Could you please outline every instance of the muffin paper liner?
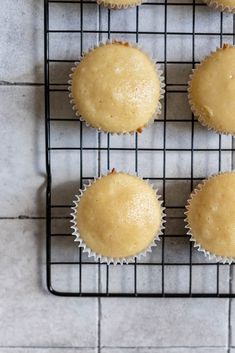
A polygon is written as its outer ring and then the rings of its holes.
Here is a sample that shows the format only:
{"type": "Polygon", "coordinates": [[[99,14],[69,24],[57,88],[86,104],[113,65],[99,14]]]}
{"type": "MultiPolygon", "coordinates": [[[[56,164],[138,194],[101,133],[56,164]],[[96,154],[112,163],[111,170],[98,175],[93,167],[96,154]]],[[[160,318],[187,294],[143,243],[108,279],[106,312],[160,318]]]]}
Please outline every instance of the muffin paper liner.
{"type": "Polygon", "coordinates": [[[70,79],[68,82],[68,86],[70,102],[72,104],[72,108],[75,112],[79,119],[85,123],[87,127],[91,127],[97,130],[106,134],[117,135],[121,135],[125,134],[132,135],[136,132],[142,132],[142,130],[152,124],[158,117],[161,113],[162,106],[160,101],[163,97],[165,92],[164,86],[165,87],[163,72],[160,67],[152,57],[151,55],[144,50],[138,45],[134,43],[122,41],[123,40],[117,40],[108,40],[104,42],[100,42],[99,44],[92,47],[86,52],[84,52],[80,58],[80,62],[75,62],[73,67],[71,68],[72,74],[69,75],[70,79]],[[73,73],[76,69],[76,68],[84,58],[87,54],[91,52],[97,48],[108,44],[112,44],[115,43],[119,43],[127,45],[131,47],[139,49],[141,51],[149,58],[153,65],[159,78],[160,86],[160,94],[158,103],[154,113],[151,119],[144,125],[138,129],[133,131],[111,132],[93,126],[86,121],[79,112],[79,109],[75,103],[72,93],[72,83],[73,73]]]}
{"type": "Polygon", "coordinates": [[[223,51],[225,48],[229,47],[233,48],[234,47],[233,45],[225,44],[224,44],[222,48],[217,47],[215,51],[211,51],[210,54],[205,57],[200,63],[196,65],[196,68],[192,70],[192,74],[189,76],[188,87],[188,99],[191,110],[193,112],[194,116],[196,116],[201,125],[205,127],[209,130],[213,131],[219,134],[222,134],[230,136],[234,136],[235,134],[225,131],[219,131],[215,128],[206,124],[206,123],[203,118],[203,114],[199,113],[197,109],[193,103],[192,92],[192,80],[195,73],[199,68],[202,65],[214,54],[219,51],[223,51]]]}
{"type": "Polygon", "coordinates": [[[212,175],[206,179],[202,180],[194,189],[191,194],[187,202],[186,209],[187,211],[183,213],[186,215],[185,221],[186,224],[185,227],[187,230],[187,235],[190,235],[190,241],[194,243],[192,247],[197,248],[198,251],[203,252],[206,257],[210,260],[214,260],[217,262],[225,264],[227,263],[230,264],[235,261],[235,257],[226,257],[217,255],[203,248],[201,244],[196,241],[198,240],[194,237],[188,221],[188,216],[187,218],[189,208],[192,200],[201,190],[204,185],[210,180],[218,176],[219,175],[231,173],[235,173],[235,171],[227,172],[221,172],[212,175]]]}
{"type": "Polygon", "coordinates": [[[235,11],[235,7],[225,6],[223,4],[219,4],[216,0],[203,0],[207,5],[215,10],[222,12],[233,13],[234,15],[235,11]]]}
{"type": "MultiPolygon", "coordinates": [[[[134,263],[135,259],[139,260],[142,256],[146,256],[146,254],[152,252],[152,248],[157,246],[157,241],[160,241],[160,237],[163,233],[165,220],[165,207],[162,206],[163,202],[162,199],[160,202],[161,195],[158,194],[158,190],[154,184],[150,184],[148,180],[144,180],[148,185],[150,185],[155,192],[160,204],[161,214],[161,221],[160,225],[159,230],[154,237],[154,238],[147,248],[143,251],[133,256],[121,258],[111,257],[107,257],[97,253],[87,246],[85,242],[80,235],[77,225],[77,208],[80,201],[85,191],[94,183],[98,180],[107,175],[111,173],[110,172],[106,174],[88,181],[88,184],[84,184],[82,190],[81,188],[76,196],[75,194],[75,200],[73,201],[74,205],[71,209],[72,209],[71,215],[72,217],[71,223],[72,223],[71,229],[73,230],[72,234],[76,237],[74,241],[78,243],[78,247],[82,248],[83,252],[87,253],[88,257],[93,257],[96,262],[100,261],[101,263],[114,264],[114,265],[119,264],[124,265],[122,264],[134,263]]],[[[135,176],[142,180],[142,178],[132,174],[123,172],[122,174],[130,175],[135,176]]]]}
{"type": "Polygon", "coordinates": [[[131,8],[141,5],[143,1],[142,0],[138,0],[134,3],[116,4],[111,4],[107,1],[109,0],[97,0],[97,4],[99,5],[103,5],[103,6],[108,8],[112,10],[117,10],[131,8]]]}

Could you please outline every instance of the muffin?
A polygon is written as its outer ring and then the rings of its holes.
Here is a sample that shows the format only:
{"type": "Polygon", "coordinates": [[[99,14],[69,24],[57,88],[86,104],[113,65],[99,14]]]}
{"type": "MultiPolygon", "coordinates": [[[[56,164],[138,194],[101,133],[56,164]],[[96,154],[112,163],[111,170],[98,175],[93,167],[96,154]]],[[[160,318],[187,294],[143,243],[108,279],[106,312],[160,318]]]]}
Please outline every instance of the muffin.
{"type": "Polygon", "coordinates": [[[138,48],[133,46],[128,43],[113,41],[113,42],[102,45],[85,54],[81,61],[73,70],[71,76],[72,80],[69,81],[72,100],[76,114],[80,116],[89,125],[99,130],[114,133],[139,132],[151,122],[155,114],[160,112],[160,100],[162,92],[162,78],[157,70],[153,61],[143,52],[138,48]]]}
{"type": "Polygon", "coordinates": [[[137,6],[141,4],[143,2],[140,0],[97,0],[97,3],[100,5],[102,5],[111,9],[125,9],[131,7],[137,6]]]}
{"type": "Polygon", "coordinates": [[[229,134],[235,134],[235,46],[224,45],[222,49],[219,49],[206,58],[194,71],[189,84],[189,101],[193,112],[198,118],[201,124],[220,133],[229,134]]]}
{"type": "Polygon", "coordinates": [[[220,11],[232,13],[235,13],[235,0],[203,0],[208,6],[220,11]]]}
{"type": "Polygon", "coordinates": [[[149,183],[135,176],[119,172],[113,171],[113,172],[101,178],[97,179],[84,188],[76,198],[75,205],[72,209],[73,234],[81,247],[88,253],[88,256],[94,256],[96,260],[101,259],[102,262],[113,263],[126,263],[130,262],[149,251],[158,239],[163,227],[163,209],[156,192],[149,183]]]}
{"type": "Polygon", "coordinates": [[[235,176],[235,172],[226,172],[211,177],[203,182],[195,188],[188,202],[186,216],[187,227],[192,240],[198,248],[211,258],[215,257],[219,261],[231,263],[235,257],[235,176]]]}

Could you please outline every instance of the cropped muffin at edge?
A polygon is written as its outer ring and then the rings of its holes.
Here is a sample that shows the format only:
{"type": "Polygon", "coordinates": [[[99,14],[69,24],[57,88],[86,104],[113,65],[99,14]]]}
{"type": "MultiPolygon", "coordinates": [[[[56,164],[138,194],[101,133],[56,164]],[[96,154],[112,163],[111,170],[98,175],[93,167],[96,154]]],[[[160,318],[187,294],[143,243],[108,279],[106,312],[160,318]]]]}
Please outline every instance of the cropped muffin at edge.
{"type": "Polygon", "coordinates": [[[192,110],[197,117],[201,124],[220,133],[231,134],[235,134],[235,47],[226,44],[220,49],[213,53],[202,61],[202,62],[194,71],[189,84],[189,100],[192,110]]]}
{"type": "Polygon", "coordinates": [[[111,9],[126,9],[130,7],[134,7],[142,4],[142,0],[97,0],[97,3],[100,5],[102,5],[111,9]]]}
{"type": "Polygon", "coordinates": [[[195,242],[196,246],[210,256],[216,256],[220,260],[224,262],[230,262],[234,260],[235,256],[235,176],[235,172],[226,172],[211,177],[196,187],[192,194],[187,206],[186,219],[187,227],[192,237],[191,240],[195,242]]]}
{"type": "Polygon", "coordinates": [[[235,0],[203,0],[207,5],[215,9],[223,12],[234,13],[235,13],[235,0]]]}

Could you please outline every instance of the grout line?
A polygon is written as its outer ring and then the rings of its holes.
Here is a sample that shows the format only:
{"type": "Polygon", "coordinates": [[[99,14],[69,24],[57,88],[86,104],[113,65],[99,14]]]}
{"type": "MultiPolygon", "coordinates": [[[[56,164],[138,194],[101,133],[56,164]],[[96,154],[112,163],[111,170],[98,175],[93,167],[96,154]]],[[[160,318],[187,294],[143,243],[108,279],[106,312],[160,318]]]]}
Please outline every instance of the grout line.
{"type": "MultiPolygon", "coordinates": [[[[227,353],[230,353],[231,345],[232,342],[231,341],[232,336],[231,325],[231,308],[232,300],[233,299],[229,298],[228,305],[228,329],[227,346],[227,353]]],[[[233,268],[234,267],[230,266],[229,271],[229,293],[233,292],[232,291],[232,282],[233,268]]]]}
{"type": "MultiPolygon", "coordinates": [[[[101,299],[99,296],[97,299],[98,306],[98,310],[97,327],[97,353],[100,353],[101,351],[101,299]]],[[[99,265],[98,270],[98,291],[100,294],[101,290],[101,269],[99,265]]]]}
{"type": "MultiPolygon", "coordinates": [[[[14,216],[10,217],[6,216],[2,217],[0,215],[0,220],[46,220],[46,217],[44,216],[33,216],[19,215],[21,216],[12,217],[14,216]]],[[[52,216],[51,219],[69,219],[72,217],[66,216],[68,217],[64,216],[52,216]]]]}
{"type": "Polygon", "coordinates": [[[230,353],[232,345],[231,347],[231,298],[229,298],[228,311],[228,331],[227,346],[227,353],[230,353]]]}
{"type": "Polygon", "coordinates": [[[0,80],[0,86],[44,86],[44,83],[40,83],[26,82],[14,82],[6,81],[2,80],[1,82],[0,80]]]}
{"type": "Polygon", "coordinates": [[[82,350],[93,349],[108,349],[112,350],[121,349],[146,349],[150,350],[155,349],[162,349],[162,350],[171,348],[174,349],[182,348],[185,349],[191,348],[195,349],[210,348],[216,349],[220,348],[225,349],[227,348],[224,346],[114,346],[107,346],[97,347],[87,346],[83,347],[79,346],[59,346],[55,347],[47,346],[0,346],[0,349],[4,348],[5,349],[49,349],[47,348],[54,349],[78,349],[82,350]]]}
{"type": "MultiPolygon", "coordinates": [[[[209,349],[215,349],[222,348],[226,349],[226,347],[224,346],[163,346],[165,347],[159,346],[114,346],[116,347],[108,346],[103,346],[102,349],[116,350],[117,349],[141,349],[154,350],[159,349],[163,350],[168,349],[177,349],[181,348],[186,349],[191,348],[195,349],[195,350],[204,348],[209,349]]],[[[31,350],[38,349],[67,349],[77,349],[82,350],[93,349],[97,349],[97,347],[87,346],[83,347],[77,346],[59,346],[55,347],[47,346],[0,346],[0,349],[33,349],[31,350]]]]}
{"type": "Polygon", "coordinates": [[[31,216],[19,215],[21,216],[13,217],[0,217],[0,220],[21,220],[36,219],[36,220],[39,219],[46,219],[46,217],[42,216],[31,216]]]}
{"type": "Polygon", "coordinates": [[[101,351],[101,299],[99,296],[98,301],[98,318],[97,335],[97,353],[100,353],[101,351]]]}
{"type": "Polygon", "coordinates": [[[5,349],[76,349],[85,350],[90,349],[94,349],[97,347],[87,346],[82,347],[78,346],[59,346],[55,347],[47,346],[1,346],[0,344],[0,349],[4,348],[5,349]]]}
{"type": "Polygon", "coordinates": [[[114,346],[116,347],[110,346],[102,346],[102,349],[108,349],[112,350],[121,349],[146,349],[150,350],[155,349],[162,349],[160,350],[168,349],[180,349],[178,348],[188,349],[192,348],[194,349],[211,348],[216,349],[220,348],[225,349],[227,348],[224,346],[114,346]]]}

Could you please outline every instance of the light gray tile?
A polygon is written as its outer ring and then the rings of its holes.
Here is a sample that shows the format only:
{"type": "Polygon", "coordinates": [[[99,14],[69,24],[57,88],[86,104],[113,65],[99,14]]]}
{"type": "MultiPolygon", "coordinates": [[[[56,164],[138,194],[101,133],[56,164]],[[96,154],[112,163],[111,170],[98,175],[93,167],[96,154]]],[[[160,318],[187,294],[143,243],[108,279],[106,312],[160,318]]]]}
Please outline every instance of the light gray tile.
{"type": "MultiPolygon", "coordinates": [[[[45,236],[45,229],[43,221],[35,220],[0,220],[1,235],[0,256],[0,280],[1,284],[0,291],[1,304],[0,309],[0,341],[2,346],[51,347],[95,347],[97,342],[97,301],[94,299],[89,299],[58,297],[52,295],[45,288],[45,244],[44,240],[45,236]]],[[[61,275],[61,282],[65,281],[61,275]]]]}
{"type": "Polygon", "coordinates": [[[138,144],[139,148],[163,148],[163,135],[164,137],[163,128],[164,124],[161,122],[157,121],[150,125],[149,128],[144,129],[142,133],[138,135],[138,144]]]}
{"type": "Polygon", "coordinates": [[[190,270],[189,266],[185,266],[183,265],[179,266],[175,266],[165,265],[164,270],[165,278],[164,283],[164,287],[165,293],[176,293],[180,294],[185,293],[189,293],[189,280],[190,270]]]}
{"type": "MultiPolygon", "coordinates": [[[[156,265],[152,266],[138,266],[136,275],[137,281],[137,289],[138,293],[159,293],[160,295],[162,288],[162,270],[161,266],[157,266],[156,265]]],[[[132,294],[134,289],[133,280],[134,276],[132,274],[132,294]]]]}
{"type": "Polygon", "coordinates": [[[214,133],[203,126],[197,121],[194,124],[194,147],[203,149],[202,148],[206,149],[213,148],[217,149],[219,142],[219,135],[214,133]]]}
{"type": "Polygon", "coordinates": [[[101,353],[152,353],[226,353],[227,351],[226,349],[220,348],[196,348],[198,347],[192,348],[148,348],[140,348],[136,347],[136,348],[108,348],[102,348],[101,353]]]}
{"type": "MultiPolygon", "coordinates": [[[[234,348],[235,351],[235,301],[233,298],[231,301],[231,344],[234,348]]],[[[234,288],[234,285],[233,286],[234,288]]]]}
{"type": "MultiPolygon", "coordinates": [[[[79,30],[80,28],[80,17],[79,12],[80,8],[78,3],[73,3],[75,4],[69,3],[60,3],[62,4],[56,3],[53,3],[49,4],[49,16],[50,14],[49,28],[52,30],[79,30]]],[[[87,13],[83,15],[88,15],[87,13]]]]}
{"type": "Polygon", "coordinates": [[[123,32],[128,31],[135,31],[136,29],[136,9],[134,8],[130,8],[126,10],[121,10],[120,12],[114,11],[111,12],[111,30],[118,31],[120,31],[120,23],[122,23],[122,30],[123,32]]]}
{"type": "MultiPolygon", "coordinates": [[[[53,265],[51,273],[51,280],[53,289],[59,292],[70,292],[68,293],[78,292],[80,289],[80,275],[81,277],[81,289],[83,293],[93,293],[98,292],[98,265],[92,264],[83,264],[81,268],[81,273],[79,265],[53,265]]],[[[71,258],[69,261],[73,261],[71,258]]]]}
{"type": "Polygon", "coordinates": [[[1,66],[0,67],[0,80],[18,82],[43,82],[43,57],[44,53],[43,48],[43,0],[16,0],[18,1],[5,0],[1,7],[0,18],[0,30],[1,34],[0,43],[1,48],[0,57],[1,66]]]}
{"type": "Polygon", "coordinates": [[[210,7],[205,6],[205,7],[200,6],[196,6],[195,11],[195,30],[198,32],[207,32],[216,33],[220,32],[220,13],[217,11],[211,11],[210,7]]]}
{"type": "Polygon", "coordinates": [[[181,151],[181,153],[173,151],[172,152],[170,151],[171,152],[166,152],[166,177],[171,178],[178,178],[176,177],[186,178],[190,177],[191,169],[191,156],[189,151],[181,151]]]}
{"type": "MultiPolygon", "coordinates": [[[[164,37],[160,35],[158,36],[153,34],[149,34],[141,35],[140,33],[139,38],[139,43],[143,49],[151,55],[157,62],[165,60],[164,59],[164,37]]],[[[152,24],[149,25],[152,26],[152,24]]],[[[160,21],[161,23],[161,18],[160,21]]],[[[162,67],[163,69],[163,64],[162,67]]]]}
{"type": "Polygon", "coordinates": [[[192,289],[193,293],[207,293],[216,294],[217,290],[218,289],[221,295],[229,292],[229,266],[223,265],[219,265],[219,267],[216,265],[209,265],[205,266],[202,262],[202,265],[194,266],[192,268],[192,289]],[[217,288],[217,282],[219,287],[217,288]]]}
{"type": "MultiPolygon", "coordinates": [[[[135,135],[112,135],[109,137],[110,143],[110,147],[117,148],[134,148],[135,146],[135,135]]],[[[101,136],[104,138],[102,139],[107,141],[107,140],[106,136],[101,136]]],[[[148,132],[148,129],[146,129],[143,131],[147,130],[148,132]]],[[[104,143],[105,145],[105,141],[103,141],[104,143]]],[[[141,137],[142,133],[140,136],[141,137]]]]}
{"type": "Polygon", "coordinates": [[[3,347],[5,348],[0,348],[0,353],[95,353],[97,349],[91,348],[46,348],[11,348],[3,347]]]}
{"type": "Polygon", "coordinates": [[[195,59],[196,61],[200,61],[204,59],[204,57],[210,54],[210,52],[215,50],[215,48],[220,46],[220,41],[219,37],[215,36],[207,35],[197,35],[195,39],[195,59]]]}
{"type": "Polygon", "coordinates": [[[4,217],[24,215],[29,216],[35,216],[44,214],[44,194],[43,194],[45,178],[44,125],[43,100],[43,89],[34,87],[24,87],[0,86],[0,95],[5,99],[1,99],[0,114],[1,123],[0,136],[1,146],[0,163],[2,167],[0,170],[1,185],[0,190],[1,195],[0,208],[0,216],[4,217]]]}
{"type": "Polygon", "coordinates": [[[164,31],[164,6],[156,6],[146,5],[139,8],[139,30],[142,31],[150,32],[155,31],[164,31]],[[157,16],[158,17],[158,21],[156,21],[157,16]],[[146,18],[148,18],[148,21],[146,21],[146,18]]]}
{"type": "Polygon", "coordinates": [[[156,346],[160,347],[175,346],[187,346],[191,347],[198,346],[225,346],[227,341],[228,300],[214,299],[158,299],[147,299],[149,300],[140,299],[133,300],[125,299],[121,300],[112,299],[101,301],[102,305],[101,314],[102,314],[101,327],[101,345],[114,347],[116,346],[127,347],[156,346]]]}
{"type": "Polygon", "coordinates": [[[113,150],[111,151],[110,152],[110,164],[111,168],[115,167],[114,168],[119,171],[124,171],[130,173],[134,173],[135,169],[135,152],[133,151],[125,151],[117,150],[113,150]]]}
{"type": "MultiPolygon", "coordinates": [[[[76,61],[80,58],[82,52],[88,50],[99,42],[99,36],[96,32],[99,26],[98,7],[95,1],[87,4],[83,4],[83,18],[82,25],[84,30],[82,48],[81,45],[81,33],[70,33],[66,32],[64,33],[58,32],[49,34],[50,59],[68,59],[76,61]],[[85,31],[92,32],[87,34],[85,31]],[[63,42],[63,46],[61,46],[61,42],[63,42]]],[[[49,14],[50,29],[55,30],[65,30],[63,31],[77,30],[81,30],[80,15],[80,3],[62,2],[60,3],[51,3],[50,6],[50,16],[49,14]]],[[[64,63],[54,64],[56,63],[51,63],[51,67],[57,66],[57,81],[63,82],[64,74],[62,69],[60,72],[59,68],[65,68],[69,66],[64,63]]],[[[104,12],[102,8],[100,12],[104,12]]],[[[53,82],[55,78],[53,74],[53,82]]]]}
{"type": "Polygon", "coordinates": [[[142,177],[162,178],[163,174],[163,162],[162,164],[163,157],[163,153],[160,151],[139,151],[138,154],[138,167],[139,175],[144,176],[142,177]]]}
{"type": "Polygon", "coordinates": [[[108,269],[105,267],[107,266],[102,266],[101,273],[101,277],[102,291],[104,292],[107,290],[112,293],[133,293],[134,291],[134,267],[135,266],[132,265],[128,266],[109,266],[108,269]],[[106,279],[107,271],[108,271],[109,280],[108,283],[108,290],[106,286],[106,279]]]}
{"type": "Polygon", "coordinates": [[[168,36],[167,53],[167,60],[170,61],[190,61],[192,57],[192,40],[191,36],[187,35],[184,35],[184,39],[182,41],[182,36],[181,36],[177,34],[176,35],[168,36]]]}
{"type": "Polygon", "coordinates": [[[190,32],[192,25],[192,12],[190,7],[188,6],[168,6],[168,12],[167,19],[168,31],[173,32],[190,32]]]}
{"type": "Polygon", "coordinates": [[[185,149],[191,148],[191,133],[190,124],[187,122],[181,123],[183,122],[179,122],[175,121],[177,122],[167,122],[166,127],[166,148],[176,149],[182,148],[183,144],[185,149]]]}
{"type": "MultiPolygon", "coordinates": [[[[203,151],[195,151],[194,154],[194,177],[199,178],[204,178],[213,174],[214,174],[218,173],[219,169],[219,157],[218,152],[212,151],[207,151],[206,153],[203,151]]],[[[221,171],[231,170],[231,152],[226,151],[222,151],[221,156],[221,171]]]]}

